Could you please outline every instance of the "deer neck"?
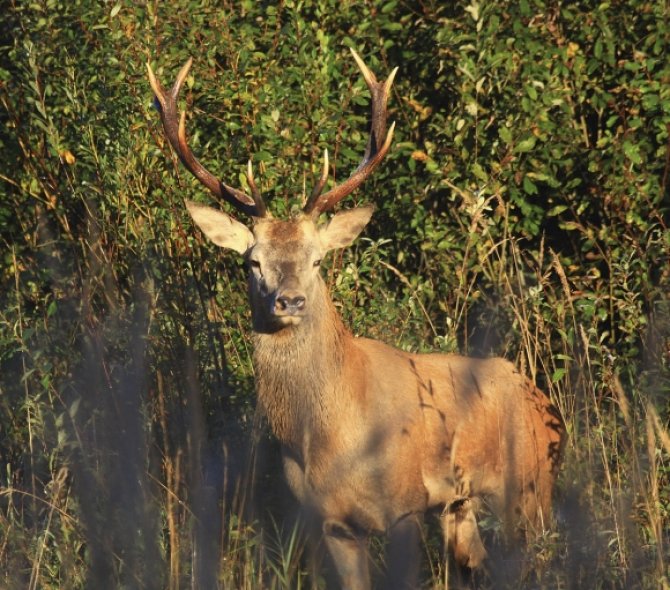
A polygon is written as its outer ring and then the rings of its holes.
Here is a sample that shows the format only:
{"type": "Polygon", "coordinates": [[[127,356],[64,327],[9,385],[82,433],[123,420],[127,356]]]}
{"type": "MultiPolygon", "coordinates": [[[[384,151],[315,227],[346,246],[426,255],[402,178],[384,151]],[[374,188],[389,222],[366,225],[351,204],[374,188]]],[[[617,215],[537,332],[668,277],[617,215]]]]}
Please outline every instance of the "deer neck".
{"type": "Polygon", "coordinates": [[[347,339],[353,338],[342,322],[327,292],[326,286],[320,281],[319,291],[312,304],[312,312],[297,325],[290,326],[273,333],[255,333],[254,360],[259,401],[269,420],[273,432],[282,443],[298,451],[303,451],[307,436],[313,437],[324,431],[331,415],[343,401],[337,397],[343,395],[342,388],[335,387],[342,370],[347,339]]]}

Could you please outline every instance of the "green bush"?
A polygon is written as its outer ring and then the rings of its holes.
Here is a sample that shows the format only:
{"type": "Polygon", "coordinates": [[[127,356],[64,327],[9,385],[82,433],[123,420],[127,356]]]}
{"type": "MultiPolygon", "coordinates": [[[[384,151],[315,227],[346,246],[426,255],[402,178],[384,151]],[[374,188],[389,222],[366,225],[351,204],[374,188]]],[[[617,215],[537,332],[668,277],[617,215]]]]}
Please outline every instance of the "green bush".
{"type": "MultiPolygon", "coordinates": [[[[241,261],[205,242],[184,214],[183,199],[213,200],[183,169],[163,137],[145,73],[148,60],[166,86],[189,56],[195,60],[182,97],[191,145],[204,164],[227,182],[245,187],[245,163],[251,157],[263,192],[277,216],[296,210],[318,175],[323,148],[330,151],[335,180],[345,178],[358,163],[365,143],[368,94],[347,49],[353,46],[380,77],[399,65],[389,116],[398,123],[393,148],[382,167],[348,203],[374,202],[378,210],[366,235],[353,248],[332,257],[327,273],[333,296],[352,330],[410,350],[440,350],[509,357],[536,379],[555,400],[569,428],[566,459],[557,496],[558,525],[530,551],[532,566],[518,587],[668,588],[670,553],[670,402],[670,231],[667,226],[670,197],[670,24],[667,5],[649,1],[548,3],[538,0],[481,3],[300,1],[216,3],[17,2],[2,10],[0,41],[1,198],[0,327],[0,584],[9,588],[182,587],[193,577],[204,587],[297,587],[304,583],[294,534],[284,534],[243,490],[253,487],[278,519],[286,512],[271,448],[257,452],[247,303],[241,261]]],[[[433,586],[442,574],[439,553],[428,544],[433,586]]]]}

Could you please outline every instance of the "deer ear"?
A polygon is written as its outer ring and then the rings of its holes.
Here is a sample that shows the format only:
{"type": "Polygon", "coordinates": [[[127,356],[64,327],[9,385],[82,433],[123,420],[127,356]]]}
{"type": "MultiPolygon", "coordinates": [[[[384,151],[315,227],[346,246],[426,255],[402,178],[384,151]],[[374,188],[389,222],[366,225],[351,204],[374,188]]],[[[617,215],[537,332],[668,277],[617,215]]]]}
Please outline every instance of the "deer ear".
{"type": "Polygon", "coordinates": [[[323,247],[326,251],[337,248],[342,248],[351,244],[359,235],[369,221],[374,211],[374,206],[365,206],[339,212],[331,218],[327,225],[320,229],[320,236],[323,247]]]}
{"type": "Polygon", "coordinates": [[[231,249],[243,255],[254,243],[253,233],[244,225],[221,211],[186,200],[185,203],[188,210],[195,223],[212,242],[219,246],[231,249]]]}

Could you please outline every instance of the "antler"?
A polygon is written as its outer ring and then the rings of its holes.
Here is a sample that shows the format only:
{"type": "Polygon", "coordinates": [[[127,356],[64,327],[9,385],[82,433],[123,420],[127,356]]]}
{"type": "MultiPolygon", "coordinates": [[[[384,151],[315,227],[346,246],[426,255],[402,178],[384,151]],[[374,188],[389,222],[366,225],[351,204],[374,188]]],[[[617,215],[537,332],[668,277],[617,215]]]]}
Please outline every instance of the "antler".
{"type": "Polygon", "coordinates": [[[358,65],[364,77],[372,96],[371,111],[371,123],[369,140],[362,160],[358,167],[348,179],[322,195],[320,194],[326,181],[328,172],[328,156],[327,149],[324,155],[324,168],[321,176],[303,210],[304,212],[316,217],[321,213],[333,208],[338,202],[357,188],[364,182],[386,155],[391,144],[395,123],[393,123],[386,134],[387,103],[391,86],[398,69],[394,69],[384,83],[378,82],[373,72],[370,71],[355,51],[351,49],[352,54],[358,65]]]}
{"type": "Polygon", "coordinates": [[[165,92],[153,72],[150,63],[146,63],[150,83],[154,92],[165,134],[169,142],[186,168],[204,185],[216,196],[223,199],[245,214],[256,217],[264,217],[268,215],[264,202],[256,186],[251,169],[251,162],[249,162],[247,176],[252,193],[252,198],[242,191],[229,186],[218,179],[203,166],[192,153],[187,143],[185,127],[185,111],[182,111],[178,122],[178,109],[177,102],[179,93],[194,60],[191,57],[181,69],[173,87],[169,92],[165,92]]]}

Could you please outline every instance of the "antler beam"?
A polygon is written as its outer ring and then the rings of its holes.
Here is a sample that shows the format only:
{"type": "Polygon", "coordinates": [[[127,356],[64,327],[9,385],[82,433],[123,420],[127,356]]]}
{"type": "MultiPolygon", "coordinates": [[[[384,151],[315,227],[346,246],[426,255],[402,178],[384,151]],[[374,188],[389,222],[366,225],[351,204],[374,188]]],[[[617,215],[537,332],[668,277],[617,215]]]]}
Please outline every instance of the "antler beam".
{"type": "Polygon", "coordinates": [[[193,59],[189,59],[181,69],[173,86],[169,92],[165,91],[156,77],[149,62],[147,63],[148,77],[155,96],[162,123],[167,139],[185,167],[205,186],[217,197],[223,199],[241,212],[254,217],[264,217],[268,215],[265,204],[257,188],[249,164],[248,171],[249,185],[252,191],[252,197],[240,190],[227,185],[218,179],[203,166],[193,154],[188,145],[185,128],[185,110],[178,118],[178,99],[179,93],[191,67],[193,59]]]}
{"type": "Polygon", "coordinates": [[[321,213],[331,209],[341,200],[361,185],[370,175],[386,155],[390,147],[393,135],[395,123],[393,123],[386,134],[387,103],[393,81],[398,69],[394,69],[384,83],[378,82],[374,74],[364,63],[355,51],[350,50],[362,73],[372,96],[370,121],[371,121],[369,140],[362,160],[358,167],[350,177],[341,184],[337,185],[324,194],[320,194],[327,179],[328,167],[327,150],[324,159],[324,169],[318,183],[302,211],[315,217],[321,213]]]}

